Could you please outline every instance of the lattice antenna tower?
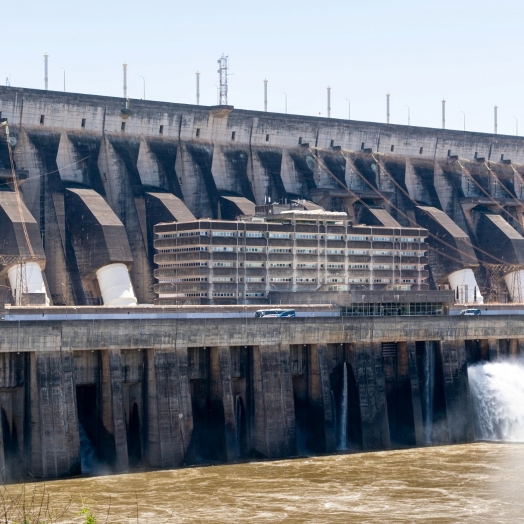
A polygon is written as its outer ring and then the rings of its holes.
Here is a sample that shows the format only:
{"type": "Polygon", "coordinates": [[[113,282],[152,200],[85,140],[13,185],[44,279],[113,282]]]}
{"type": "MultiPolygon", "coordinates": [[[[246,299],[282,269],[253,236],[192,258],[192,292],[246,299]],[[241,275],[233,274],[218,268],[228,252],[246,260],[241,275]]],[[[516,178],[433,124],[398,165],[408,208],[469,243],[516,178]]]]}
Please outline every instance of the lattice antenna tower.
{"type": "Polygon", "coordinates": [[[217,61],[219,65],[219,70],[218,68],[220,88],[219,95],[219,105],[228,105],[228,79],[227,81],[228,73],[228,65],[229,57],[222,54],[221,58],[217,61]]]}

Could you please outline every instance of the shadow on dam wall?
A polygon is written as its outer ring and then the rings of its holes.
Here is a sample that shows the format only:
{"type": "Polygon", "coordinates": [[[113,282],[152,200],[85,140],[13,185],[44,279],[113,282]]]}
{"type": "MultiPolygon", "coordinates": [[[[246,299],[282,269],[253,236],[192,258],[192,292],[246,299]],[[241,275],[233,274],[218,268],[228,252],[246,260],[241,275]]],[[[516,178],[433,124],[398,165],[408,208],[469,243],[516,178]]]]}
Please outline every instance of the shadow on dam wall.
{"type": "Polygon", "coordinates": [[[36,353],[0,353],[0,404],[2,420],[0,451],[1,467],[7,482],[26,477],[56,478],[79,474],[113,473],[146,468],[173,468],[196,464],[223,463],[252,458],[271,459],[307,454],[376,450],[473,441],[473,434],[466,364],[515,351],[515,342],[486,340],[449,342],[437,341],[253,345],[237,346],[173,347],[161,346],[147,349],[67,350],[36,353]]]}

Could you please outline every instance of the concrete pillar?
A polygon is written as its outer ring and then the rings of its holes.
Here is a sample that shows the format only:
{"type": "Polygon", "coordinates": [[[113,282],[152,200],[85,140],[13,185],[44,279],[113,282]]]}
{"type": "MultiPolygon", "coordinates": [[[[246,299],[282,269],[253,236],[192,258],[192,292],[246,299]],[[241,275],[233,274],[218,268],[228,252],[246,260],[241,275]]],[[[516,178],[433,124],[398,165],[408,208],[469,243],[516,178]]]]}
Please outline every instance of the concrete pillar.
{"type": "Polygon", "coordinates": [[[517,346],[518,356],[523,355],[524,355],[524,339],[518,339],[517,342],[517,346]]]}
{"type": "Polygon", "coordinates": [[[518,357],[519,353],[519,349],[518,342],[520,342],[516,339],[510,339],[509,344],[509,348],[510,356],[513,357],[518,357]]]}
{"type": "MultiPolygon", "coordinates": [[[[321,418],[319,421],[321,425],[322,436],[325,443],[325,452],[334,452],[336,449],[336,443],[333,408],[331,398],[331,392],[327,351],[327,344],[310,345],[310,356],[308,369],[309,373],[309,395],[311,406],[314,410],[319,412],[321,418]]],[[[315,415],[314,411],[311,415],[315,415]]]]}
{"type": "Polygon", "coordinates": [[[469,442],[473,440],[473,428],[465,349],[464,341],[460,340],[452,341],[442,341],[440,344],[440,351],[442,363],[444,384],[444,389],[449,438],[450,444],[469,442]]]}
{"type": "Polygon", "coordinates": [[[355,366],[361,414],[363,450],[386,449],[390,448],[390,438],[385,387],[385,382],[380,343],[360,343],[355,349],[355,366]]]}
{"type": "Polygon", "coordinates": [[[409,371],[409,375],[411,391],[411,395],[416,446],[423,446],[425,443],[422,410],[422,401],[419,388],[419,381],[416,357],[416,342],[407,342],[407,347],[409,371]]]}
{"type": "Polygon", "coordinates": [[[234,400],[232,392],[231,375],[231,356],[229,346],[219,346],[217,347],[211,347],[210,354],[211,379],[210,390],[212,406],[220,412],[218,418],[223,426],[217,430],[224,431],[224,437],[226,456],[227,461],[232,461],[238,458],[237,439],[237,433],[234,400]]]}
{"type": "Polygon", "coordinates": [[[36,476],[47,478],[54,478],[80,474],[80,447],[74,378],[74,361],[72,351],[54,351],[44,353],[32,354],[30,368],[30,400],[31,420],[30,424],[31,456],[29,471],[36,476]]]}
{"type": "Polygon", "coordinates": [[[253,403],[254,411],[252,419],[252,438],[251,447],[257,452],[266,457],[271,458],[290,456],[296,454],[295,417],[293,403],[293,390],[290,369],[290,352],[289,345],[283,345],[271,346],[253,346],[253,403]]]}
{"type": "Polygon", "coordinates": [[[101,382],[102,402],[101,410],[102,412],[102,421],[105,428],[113,437],[115,448],[115,470],[118,472],[126,472],[129,468],[129,464],[127,442],[127,436],[122,378],[122,370],[121,355],[119,350],[108,349],[102,352],[102,378],[101,382]]]}
{"type": "MultiPolygon", "coordinates": [[[[189,453],[192,439],[193,427],[193,420],[190,387],[188,365],[188,354],[187,347],[176,347],[175,351],[178,363],[179,386],[178,395],[179,393],[180,418],[180,423],[183,446],[187,457],[189,453]]],[[[191,461],[193,457],[188,457],[191,461]]]]}
{"type": "Polygon", "coordinates": [[[124,145],[115,138],[113,143],[105,134],[101,144],[98,162],[98,168],[101,174],[107,197],[107,202],[125,226],[133,257],[133,264],[130,271],[130,275],[134,290],[139,303],[153,303],[155,296],[153,289],[154,282],[152,269],[147,254],[147,232],[144,196],[135,193],[133,188],[140,183],[140,176],[137,165],[140,144],[133,141],[126,141],[124,145]]]}
{"type": "Polygon", "coordinates": [[[497,339],[488,339],[488,349],[489,361],[494,361],[498,358],[499,354],[499,343],[497,339]]]}
{"type": "Polygon", "coordinates": [[[212,179],[211,168],[214,147],[210,142],[196,144],[189,142],[180,142],[176,157],[175,170],[178,176],[180,185],[184,198],[184,202],[194,215],[200,217],[214,217],[216,214],[215,202],[212,200],[216,195],[210,195],[206,188],[206,177],[208,182],[212,179]]]}
{"type": "Polygon", "coordinates": [[[149,466],[166,468],[179,466],[185,463],[191,443],[192,430],[193,426],[189,385],[189,380],[187,372],[187,348],[179,348],[169,351],[150,349],[147,353],[147,407],[146,411],[148,416],[147,433],[146,460],[149,466]]]}
{"type": "Polygon", "coordinates": [[[282,154],[282,162],[280,175],[285,188],[288,193],[307,195],[309,190],[305,181],[301,174],[297,171],[295,163],[288,150],[283,149],[282,154]]]}

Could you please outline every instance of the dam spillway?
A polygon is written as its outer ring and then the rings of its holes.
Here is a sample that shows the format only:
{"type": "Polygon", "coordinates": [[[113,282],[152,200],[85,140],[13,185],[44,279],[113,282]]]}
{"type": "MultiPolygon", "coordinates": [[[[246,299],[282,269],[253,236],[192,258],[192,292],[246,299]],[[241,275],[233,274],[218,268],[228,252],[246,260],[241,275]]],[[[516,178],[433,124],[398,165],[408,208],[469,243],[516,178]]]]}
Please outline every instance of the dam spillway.
{"type": "MultiPolygon", "coordinates": [[[[375,450],[472,441],[474,437],[467,365],[482,359],[517,356],[524,348],[524,320],[517,316],[449,317],[426,317],[422,323],[407,317],[358,318],[344,317],[263,319],[245,318],[94,320],[40,320],[36,320],[4,321],[1,325],[0,352],[0,395],[2,419],[0,457],[8,477],[18,478],[26,476],[53,478],[81,473],[81,432],[85,432],[98,463],[107,471],[122,472],[136,467],[169,468],[201,463],[234,461],[245,458],[274,458],[336,451],[339,435],[344,433],[348,450],[375,450]],[[427,436],[428,415],[424,410],[424,350],[429,343],[435,349],[435,381],[430,442],[427,436]],[[341,405],[343,383],[346,387],[347,417],[340,412],[341,405]],[[491,338],[495,332],[505,332],[503,340],[491,338]],[[335,423],[345,419],[345,433],[335,423]]],[[[15,308],[11,314],[22,313],[25,308],[15,308]]]]}

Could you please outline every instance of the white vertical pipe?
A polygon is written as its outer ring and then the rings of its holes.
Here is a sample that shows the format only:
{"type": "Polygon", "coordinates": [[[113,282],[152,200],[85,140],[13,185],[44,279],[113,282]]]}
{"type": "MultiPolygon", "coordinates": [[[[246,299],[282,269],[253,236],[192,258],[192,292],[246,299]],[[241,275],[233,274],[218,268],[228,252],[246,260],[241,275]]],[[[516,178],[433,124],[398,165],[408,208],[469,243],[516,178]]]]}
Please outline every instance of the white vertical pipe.
{"type": "Polygon", "coordinates": [[[45,73],[45,79],[44,77],[45,85],[45,90],[48,90],[48,58],[49,56],[46,52],[44,55],[45,73]]]}
{"type": "Polygon", "coordinates": [[[135,306],[137,302],[129,275],[129,273],[126,265],[122,263],[114,263],[103,267],[96,271],[96,274],[103,300],[105,306],[135,306]]]}
{"type": "Polygon", "coordinates": [[[127,100],[127,63],[124,63],[123,66],[123,91],[124,99],[127,100]]]}
{"type": "Polygon", "coordinates": [[[459,290],[459,296],[461,291],[463,291],[463,302],[466,303],[475,303],[482,304],[484,300],[481,294],[472,269],[468,268],[464,268],[448,275],[448,280],[453,291],[459,290]],[[467,297],[466,294],[466,288],[467,290],[467,297]]]}
{"type": "MultiPolygon", "coordinates": [[[[45,305],[49,307],[50,301],[47,295],[40,265],[36,262],[27,262],[25,265],[25,270],[26,274],[24,279],[27,285],[27,293],[34,294],[45,294],[45,305]]],[[[10,267],[7,272],[11,289],[17,297],[22,290],[17,289],[21,279],[19,277],[19,270],[20,266],[17,264],[10,267]]]]}
{"type": "Polygon", "coordinates": [[[200,103],[200,83],[199,81],[200,73],[198,70],[196,73],[196,104],[199,105],[200,103]]]}

